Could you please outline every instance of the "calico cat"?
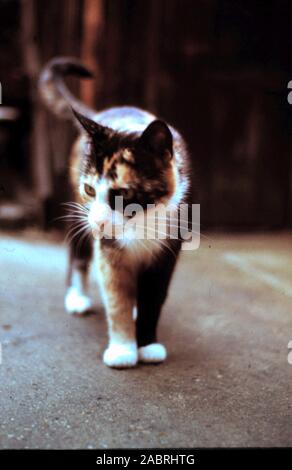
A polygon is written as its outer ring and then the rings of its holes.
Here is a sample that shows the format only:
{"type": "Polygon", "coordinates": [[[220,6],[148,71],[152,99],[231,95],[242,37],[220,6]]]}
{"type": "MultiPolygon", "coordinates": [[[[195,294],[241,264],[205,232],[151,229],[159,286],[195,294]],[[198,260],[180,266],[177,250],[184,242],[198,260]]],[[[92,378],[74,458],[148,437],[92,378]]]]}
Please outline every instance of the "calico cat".
{"type": "MultiPolygon", "coordinates": [[[[104,363],[112,368],[134,367],[138,362],[157,363],[164,361],[167,355],[166,347],[157,341],[156,328],[160,314],[182,244],[180,237],[142,238],[135,236],[132,224],[130,228],[126,225],[133,220],[141,228],[146,213],[149,226],[148,234],[154,231],[155,209],[160,205],[168,209],[177,209],[181,203],[189,203],[190,186],[188,156],[184,141],[177,131],[148,112],[132,107],[117,107],[98,112],[88,108],[71,94],[64,82],[64,76],[91,77],[91,73],[78,61],[72,58],[56,58],[49,62],[41,73],[39,85],[42,98],[50,109],[58,116],[73,118],[78,124],[80,134],[73,147],[70,159],[70,180],[75,193],[75,202],[71,203],[73,221],[77,222],[70,246],[70,262],[65,305],[67,312],[81,314],[89,310],[92,304],[87,292],[87,280],[90,264],[93,260],[106,313],[109,330],[109,344],[103,355],[104,363]],[[104,236],[106,226],[116,229],[124,229],[122,236],[104,236]],[[129,216],[123,215],[123,209],[132,204],[139,209],[129,216]],[[122,200],[122,210],[116,209],[116,199],[122,200]]],[[[177,226],[178,222],[168,213],[162,217],[160,213],[158,219],[171,226],[177,226]]]]}

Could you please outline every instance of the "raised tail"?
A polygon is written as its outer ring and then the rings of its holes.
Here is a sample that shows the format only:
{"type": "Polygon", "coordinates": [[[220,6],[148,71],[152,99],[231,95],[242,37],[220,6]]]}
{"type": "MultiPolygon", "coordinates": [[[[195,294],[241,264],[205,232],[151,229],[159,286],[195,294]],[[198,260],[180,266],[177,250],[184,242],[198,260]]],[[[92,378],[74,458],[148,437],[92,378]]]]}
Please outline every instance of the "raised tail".
{"type": "Polygon", "coordinates": [[[42,99],[49,109],[56,115],[64,119],[70,119],[73,117],[72,108],[81,114],[89,118],[92,118],[97,112],[88,107],[74,96],[67,87],[63,78],[70,75],[82,78],[93,78],[93,74],[79,61],[75,58],[71,57],[57,57],[47,63],[41,72],[38,85],[40,94],[42,99]]]}

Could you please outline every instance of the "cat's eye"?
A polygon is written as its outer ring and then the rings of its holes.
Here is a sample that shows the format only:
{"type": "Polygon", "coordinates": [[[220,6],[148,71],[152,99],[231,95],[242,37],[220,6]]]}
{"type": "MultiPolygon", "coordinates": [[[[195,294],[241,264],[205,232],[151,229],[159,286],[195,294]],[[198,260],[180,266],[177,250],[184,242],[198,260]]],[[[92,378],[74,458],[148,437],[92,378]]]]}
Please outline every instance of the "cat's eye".
{"type": "Polygon", "coordinates": [[[91,197],[95,197],[96,196],[96,192],[94,188],[90,185],[88,184],[84,184],[84,189],[86,194],[91,197]]]}

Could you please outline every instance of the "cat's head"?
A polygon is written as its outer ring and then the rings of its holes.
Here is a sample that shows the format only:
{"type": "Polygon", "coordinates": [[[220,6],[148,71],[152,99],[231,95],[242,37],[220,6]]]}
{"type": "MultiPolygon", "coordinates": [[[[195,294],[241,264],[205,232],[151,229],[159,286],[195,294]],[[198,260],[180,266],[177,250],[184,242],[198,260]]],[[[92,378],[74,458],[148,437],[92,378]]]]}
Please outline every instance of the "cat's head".
{"type": "Polygon", "coordinates": [[[163,205],[167,207],[173,196],[176,188],[176,169],[173,156],[173,141],[172,134],[166,123],[160,120],[153,120],[140,135],[120,133],[110,128],[105,127],[78,113],[73,112],[87,135],[88,140],[87,149],[81,160],[81,164],[79,176],[79,195],[82,202],[88,210],[88,220],[97,235],[101,232],[106,233],[106,225],[113,224],[117,230],[114,235],[131,219],[141,221],[145,212],[153,210],[154,205],[163,205]]]}

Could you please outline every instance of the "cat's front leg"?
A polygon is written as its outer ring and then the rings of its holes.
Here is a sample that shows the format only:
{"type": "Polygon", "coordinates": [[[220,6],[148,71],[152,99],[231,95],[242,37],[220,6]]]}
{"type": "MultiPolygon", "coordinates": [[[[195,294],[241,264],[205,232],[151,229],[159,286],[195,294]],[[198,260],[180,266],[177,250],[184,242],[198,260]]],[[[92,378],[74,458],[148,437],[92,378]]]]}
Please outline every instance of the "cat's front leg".
{"type": "Polygon", "coordinates": [[[87,292],[88,286],[88,277],[90,264],[93,252],[93,247],[92,240],[88,238],[85,239],[81,237],[73,237],[70,243],[70,252],[68,278],[68,286],[64,301],[66,311],[70,314],[84,314],[92,309],[92,301],[87,292]]]}
{"type": "Polygon", "coordinates": [[[123,264],[123,260],[107,257],[105,257],[101,254],[98,261],[98,279],[106,311],[109,333],[109,344],[103,355],[103,361],[108,367],[123,368],[132,367],[136,365],[138,360],[138,354],[135,329],[135,321],[133,317],[133,311],[136,301],[136,286],[135,275],[132,269],[128,266],[123,264]]]}
{"type": "Polygon", "coordinates": [[[137,294],[138,315],[136,325],[139,361],[145,363],[159,363],[164,361],[167,356],[167,351],[164,345],[157,341],[157,326],[162,307],[166,299],[170,282],[176,263],[178,254],[180,250],[180,242],[175,240],[170,244],[171,250],[170,254],[165,253],[157,261],[143,271],[141,271],[138,279],[137,294]]]}

